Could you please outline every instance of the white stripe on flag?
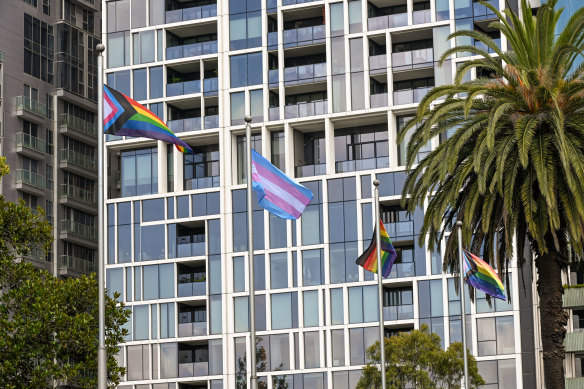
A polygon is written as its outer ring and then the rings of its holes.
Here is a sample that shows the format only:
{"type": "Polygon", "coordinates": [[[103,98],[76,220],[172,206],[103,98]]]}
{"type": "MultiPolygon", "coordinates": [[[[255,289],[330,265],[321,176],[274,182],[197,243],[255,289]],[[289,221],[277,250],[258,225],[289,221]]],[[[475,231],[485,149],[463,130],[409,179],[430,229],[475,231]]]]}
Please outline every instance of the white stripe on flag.
{"type": "Polygon", "coordinates": [[[254,163],[252,166],[252,175],[259,179],[254,180],[263,186],[268,190],[274,195],[280,198],[284,201],[289,204],[300,213],[307,206],[304,204],[288,192],[283,188],[273,182],[266,179],[258,173],[254,163]]]}

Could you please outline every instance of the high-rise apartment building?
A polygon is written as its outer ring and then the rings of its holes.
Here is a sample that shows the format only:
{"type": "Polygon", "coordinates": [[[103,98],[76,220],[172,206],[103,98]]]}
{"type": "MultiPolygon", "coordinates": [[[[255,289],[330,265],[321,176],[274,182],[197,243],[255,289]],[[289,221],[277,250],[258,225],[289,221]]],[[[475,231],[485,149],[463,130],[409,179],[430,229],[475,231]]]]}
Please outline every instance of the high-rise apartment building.
{"type": "MultiPolygon", "coordinates": [[[[462,339],[460,303],[451,274],[442,273],[441,246],[434,254],[417,244],[424,209],[409,215],[400,207],[406,146],[396,144],[396,133],[414,113],[420,100],[431,87],[451,82],[456,67],[470,57],[450,58],[441,68],[436,62],[451,44],[481,44],[467,39],[447,40],[449,33],[466,28],[486,32],[506,49],[508,43],[488,25],[494,16],[487,8],[471,0],[357,0],[353,1],[259,0],[115,0],[103,2],[106,83],[142,103],[168,123],[169,127],[194,149],[195,155],[182,155],[170,145],[148,139],[108,136],[105,149],[106,185],[107,284],[110,292],[118,291],[132,312],[128,337],[118,358],[128,371],[121,388],[144,389],[246,388],[246,357],[252,348],[249,341],[246,199],[246,159],[244,113],[252,115],[252,147],[315,193],[312,201],[299,221],[283,221],[257,207],[253,209],[256,321],[259,340],[259,377],[265,388],[355,388],[366,359],[365,350],[378,339],[378,305],[376,277],[354,263],[369,242],[373,230],[372,180],[380,180],[381,215],[399,256],[389,279],[383,281],[384,324],[387,337],[425,324],[441,337],[444,346],[462,339]]],[[[467,317],[469,346],[489,389],[542,387],[536,360],[532,288],[522,289],[523,280],[516,266],[510,266],[511,304],[496,300],[491,307],[480,292],[467,317]]],[[[433,139],[420,153],[420,159],[443,139],[433,139]]],[[[491,0],[500,9],[508,2],[491,0]]]]}
{"type": "Polygon", "coordinates": [[[94,48],[100,41],[100,14],[101,4],[99,0],[6,0],[0,2],[0,129],[0,155],[5,156],[12,173],[3,178],[0,191],[9,202],[24,199],[29,206],[45,208],[47,219],[53,224],[55,240],[51,251],[45,255],[41,250],[32,252],[26,257],[38,266],[60,276],[76,276],[94,271],[97,245],[97,199],[96,192],[97,170],[96,148],[97,140],[96,120],[97,104],[97,59],[94,48]]]}

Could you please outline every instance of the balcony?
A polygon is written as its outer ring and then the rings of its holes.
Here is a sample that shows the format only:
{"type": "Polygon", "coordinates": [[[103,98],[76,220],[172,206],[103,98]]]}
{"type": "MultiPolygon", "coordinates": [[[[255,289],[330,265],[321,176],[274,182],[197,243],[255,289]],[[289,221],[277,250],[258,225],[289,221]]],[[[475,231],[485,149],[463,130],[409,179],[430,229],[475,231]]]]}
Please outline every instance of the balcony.
{"type": "Polygon", "coordinates": [[[299,4],[307,3],[315,1],[318,1],[316,0],[282,0],[282,4],[283,6],[299,4]]]}
{"type": "Polygon", "coordinates": [[[17,152],[21,153],[33,158],[38,158],[40,153],[41,158],[47,151],[47,143],[43,140],[25,133],[20,132],[16,134],[16,140],[17,152]]]}
{"type": "Polygon", "coordinates": [[[196,131],[202,130],[201,117],[192,117],[190,118],[174,120],[170,120],[166,123],[171,131],[176,134],[178,133],[196,131]]]}
{"type": "Polygon", "coordinates": [[[305,177],[309,177],[321,175],[326,175],[326,163],[318,164],[300,166],[296,166],[295,171],[296,169],[296,177],[300,178],[305,177]]]}
{"type": "Polygon", "coordinates": [[[315,26],[293,29],[283,31],[283,38],[284,48],[290,48],[299,46],[310,45],[314,44],[325,43],[325,37],[326,25],[319,25],[315,26]]]}
{"type": "MultiPolygon", "coordinates": [[[[492,12],[489,8],[477,2],[473,2],[473,15],[475,20],[488,19],[492,19],[496,18],[496,14],[492,12]]],[[[496,9],[498,9],[499,0],[483,0],[487,3],[491,5],[496,9]]]]}
{"type": "Polygon", "coordinates": [[[383,317],[384,321],[409,320],[414,318],[414,305],[399,305],[397,306],[383,306],[383,317]]]}
{"type": "Polygon", "coordinates": [[[579,308],[584,307],[584,287],[568,287],[570,288],[565,288],[563,296],[563,307],[568,309],[579,308]]]}
{"type": "Polygon", "coordinates": [[[218,128],[219,126],[219,115],[206,115],[204,118],[204,128],[207,129],[211,129],[218,128]]]}
{"type": "Polygon", "coordinates": [[[392,67],[394,71],[408,70],[420,68],[432,67],[434,59],[433,54],[433,48],[426,48],[424,49],[419,49],[410,51],[398,52],[392,53],[392,67]]]}
{"type": "Polygon", "coordinates": [[[201,92],[201,84],[200,80],[193,80],[191,81],[180,82],[172,83],[168,83],[166,86],[166,96],[169,97],[199,93],[201,92]]]}
{"type": "Polygon", "coordinates": [[[570,353],[579,353],[584,352],[584,331],[579,331],[577,332],[567,333],[564,340],[565,352],[570,353]]]}
{"type": "Polygon", "coordinates": [[[317,63],[319,64],[314,64],[291,67],[284,69],[284,79],[285,85],[295,85],[308,83],[321,82],[326,82],[327,72],[326,63],[317,63]]]}
{"type": "Polygon", "coordinates": [[[93,207],[97,206],[97,201],[95,192],[79,188],[72,185],[64,184],[60,184],[60,195],[61,199],[65,198],[75,200],[93,207]]]}
{"type": "Polygon", "coordinates": [[[207,334],[207,322],[187,322],[185,323],[178,323],[178,336],[181,337],[204,336],[208,335],[207,334]]]}
{"type": "Polygon", "coordinates": [[[370,74],[375,74],[386,73],[387,71],[387,55],[385,54],[380,54],[382,55],[370,56],[369,59],[369,64],[370,74]]]}
{"type": "Polygon", "coordinates": [[[80,119],[72,115],[68,114],[60,114],[59,117],[59,124],[60,132],[77,139],[93,144],[97,143],[97,126],[93,123],[80,119]]]}
{"type": "Polygon", "coordinates": [[[384,223],[386,229],[391,239],[396,240],[412,239],[412,237],[414,234],[414,224],[412,220],[403,221],[388,223],[384,223]]]}
{"type": "Polygon", "coordinates": [[[431,12],[430,8],[425,10],[421,10],[413,11],[413,23],[414,25],[419,24],[430,23],[431,21],[431,12]]]}
{"type": "Polygon", "coordinates": [[[175,59],[192,57],[211,54],[216,54],[218,49],[217,42],[216,40],[214,41],[210,41],[190,44],[170,47],[166,48],[166,59],[169,60],[175,59]]]}
{"type": "Polygon", "coordinates": [[[565,383],[565,389],[580,389],[584,388],[584,377],[578,377],[576,378],[566,378],[565,383]]]}
{"type": "MultiPolygon", "coordinates": [[[[488,52],[490,54],[496,53],[495,52],[495,51],[479,40],[473,39],[473,45],[478,48],[488,52]]],[[[496,44],[499,49],[501,48],[501,38],[492,37],[493,40],[496,44]]],[[[471,53],[467,54],[470,55],[470,54],[471,53]]]]}
{"type": "Polygon", "coordinates": [[[368,18],[368,30],[371,31],[398,27],[407,26],[408,22],[407,13],[401,13],[399,14],[385,15],[381,16],[373,17],[368,18]]]}
{"type": "Polygon", "coordinates": [[[78,237],[92,241],[97,241],[97,228],[83,224],[70,220],[64,219],[66,220],[61,220],[60,225],[61,233],[67,234],[71,234],[78,237]]]}
{"type": "Polygon", "coordinates": [[[370,104],[371,108],[387,107],[388,103],[388,94],[386,93],[381,93],[379,94],[372,94],[370,97],[370,104]]]}
{"type": "Polygon", "coordinates": [[[272,31],[274,32],[268,32],[268,50],[277,50],[278,46],[278,32],[276,31],[272,31]]]}
{"type": "Polygon", "coordinates": [[[58,262],[60,275],[73,275],[75,273],[87,274],[96,272],[97,268],[95,263],[84,259],[71,256],[67,255],[60,255],[58,262]],[[73,272],[73,274],[68,273],[73,272]]]}
{"type": "Polygon", "coordinates": [[[220,183],[220,176],[211,176],[209,177],[205,177],[189,179],[185,179],[185,186],[184,190],[207,189],[205,188],[219,187],[220,183]]]}
{"type": "Polygon", "coordinates": [[[168,23],[174,23],[178,22],[208,18],[217,16],[217,4],[209,4],[207,5],[187,8],[175,10],[167,11],[165,17],[165,21],[168,25],[168,23]]]}
{"type": "Polygon", "coordinates": [[[275,121],[280,119],[280,111],[279,107],[269,107],[269,120],[271,121],[275,121]]]}
{"type": "Polygon", "coordinates": [[[199,377],[208,375],[208,362],[194,362],[190,363],[179,363],[179,377],[199,377]]]}
{"type": "Polygon", "coordinates": [[[216,77],[212,78],[205,78],[203,88],[204,96],[217,96],[218,94],[219,87],[218,86],[218,79],[219,78],[216,77]]]}
{"type": "Polygon", "coordinates": [[[206,283],[204,279],[202,281],[182,282],[178,284],[178,297],[189,297],[206,296],[206,283]]]}
{"type": "MultiPolygon", "coordinates": [[[[206,253],[206,245],[204,239],[204,232],[200,235],[188,236],[190,235],[179,237],[179,241],[177,243],[177,257],[180,258],[189,257],[204,256],[206,253]]],[[[203,282],[205,277],[203,274],[203,282]]]]}
{"type": "Polygon", "coordinates": [[[97,165],[95,157],[91,157],[68,149],[60,149],[60,157],[61,167],[66,169],[68,168],[72,168],[72,166],[76,173],[84,174],[85,172],[83,170],[87,170],[93,172],[97,172],[97,165]],[[82,170],[78,171],[74,167],[81,168],[82,170]]]}
{"type": "Polygon", "coordinates": [[[307,117],[326,114],[328,110],[327,105],[327,100],[321,100],[323,101],[318,101],[301,103],[290,105],[285,106],[285,115],[286,119],[307,117]]]}
{"type": "Polygon", "coordinates": [[[377,158],[361,159],[357,160],[339,161],[335,163],[336,173],[348,172],[358,171],[365,170],[369,170],[388,167],[389,165],[389,157],[379,157],[377,158]]]}
{"type": "Polygon", "coordinates": [[[33,193],[41,195],[46,187],[46,181],[45,177],[31,171],[23,169],[16,169],[15,174],[16,188],[26,190],[33,193]]]}
{"type": "Polygon", "coordinates": [[[38,248],[31,249],[30,251],[22,256],[22,258],[33,261],[42,262],[47,262],[47,254],[43,248],[38,247],[38,248]]]}
{"type": "Polygon", "coordinates": [[[422,87],[418,88],[398,90],[393,92],[393,105],[401,105],[406,104],[419,103],[423,98],[433,87],[422,87]]]}
{"type": "MultiPolygon", "coordinates": [[[[52,110],[45,105],[31,99],[25,96],[16,96],[16,111],[17,116],[27,116],[26,114],[27,112],[43,118],[52,118],[52,110]]],[[[31,120],[35,120],[33,116],[31,120]]],[[[38,122],[38,117],[36,119],[38,122]]]]}

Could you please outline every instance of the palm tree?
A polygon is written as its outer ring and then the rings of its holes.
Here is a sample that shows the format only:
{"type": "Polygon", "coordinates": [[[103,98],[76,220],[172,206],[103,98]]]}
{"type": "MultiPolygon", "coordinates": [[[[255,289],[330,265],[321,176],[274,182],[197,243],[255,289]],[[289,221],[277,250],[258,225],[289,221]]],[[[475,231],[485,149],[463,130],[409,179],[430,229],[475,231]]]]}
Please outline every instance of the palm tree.
{"type": "MultiPolygon", "coordinates": [[[[555,9],[556,0],[550,0],[533,15],[527,0],[522,0],[522,16],[508,9],[502,13],[485,3],[499,18],[489,25],[500,31],[512,49],[504,53],[489,36],[477,31],[460,31],[449,36],[470,38],[480,42],[498,56],[491,56],[486,49],[473,46],[458,46],[443,53],[441,63],[455,53],[469,52],[475,55],[458,69],[454,84],[434,88],[420,103],[416,116],[400,131],[397,139],[401,142],[410,130],[412,135],[408,144],[407,168],[410,172],[403,191],[402,203],[411,211],[429,201],[420,237],[420,245],[428,235],[431,243],[440,241],[459,219],[463,224],[463,244],[475,252],[483,250],[486,261],[497,263],[499,270],[505,273],[515,250],[522,266],[525,245],[530,244],[538,274],[537,288],[539,296],[545,380],[547,389],[564,388],[563,343],[568,316],[562,307],[563,288],[561,274],[573,253],[582,256],[584,244],[584,67],[575,65],[584,48],[584,9],[575,12],[562,32],[555,31],[562,9],[555,9]],[[415,167],[417,152],[434,137],[453,133],[415,167]],[[463,83],[463,76],[474,68],[487,76],[463,83]]],[[[445,267],[457,272],[456,233],[446,237],[445,267]]]]}

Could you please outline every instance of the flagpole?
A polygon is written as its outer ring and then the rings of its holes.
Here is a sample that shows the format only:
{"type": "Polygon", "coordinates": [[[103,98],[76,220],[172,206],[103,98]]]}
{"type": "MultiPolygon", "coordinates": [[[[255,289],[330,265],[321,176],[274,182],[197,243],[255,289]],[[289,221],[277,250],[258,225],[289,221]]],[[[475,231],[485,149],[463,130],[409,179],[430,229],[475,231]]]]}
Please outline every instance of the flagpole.
{"type": "Polygon", "coordinates": [[[379,185],[380,183],[377,179],[373,181],[374,188],[376,227],[376,246],[377,264],[379,311],[379,321],[380,343],[380,353],[381,375],[382,389],[386,389],[385,359],[384,334],[383,302],[382,275],[381,250],[380,226],[376,224],[380,223],[379,194],[379,185]]]}
{"type": "Polygon", "coordinates": [[[98,54],[98,113],[97,117],[98,123],[98,255],[97,259],[98,265],[98,293],[99,305],[98,309],[99,313],[98,360],[98,389],[107,389],[107,357],[105,343],[105,293],[104,282],[105,278],[104,251],[104,237],[103,230],[104,222],[103,218],[104,214],[104,202],[103,153],[104,149],[103,120],[103,53],[105,49],[104,45],[100,43],[95,47],[98,54]]]}
{"type": "Polygon", "coordinates": [[[250,326],[250,362],[250,385],[251,389],[257,389],[256,358],[256,343],[255,320],[255,287],[254,283],[255,279],[254,274],[253,222],[252,195],[252,172],[251,139],[251,125],[252,117],[247,114],[244,119],[246,123],[247,162],[247,205],[248,227],[248,257],[249,279],[249,304],[250,326]]]}
{"type": "Polygon", "coordinates": [[[463,349],[464,371],[464,377],[465,389],[470,389],[469,382],[468,370],[467,351],[466,326],[465,315],[465,292],[464,283],[465,285],[464,276],[463,256],[462,233],[462,221],[458,220],[456,224],[458,236],[459,265],[460,281],[461,314],[463,349]]]}

